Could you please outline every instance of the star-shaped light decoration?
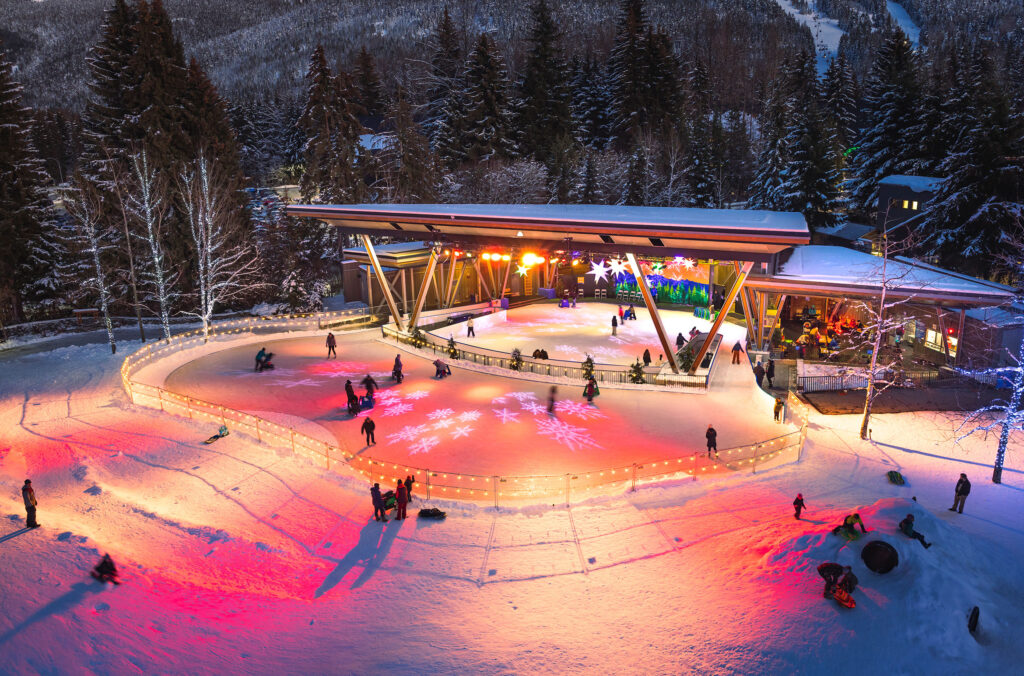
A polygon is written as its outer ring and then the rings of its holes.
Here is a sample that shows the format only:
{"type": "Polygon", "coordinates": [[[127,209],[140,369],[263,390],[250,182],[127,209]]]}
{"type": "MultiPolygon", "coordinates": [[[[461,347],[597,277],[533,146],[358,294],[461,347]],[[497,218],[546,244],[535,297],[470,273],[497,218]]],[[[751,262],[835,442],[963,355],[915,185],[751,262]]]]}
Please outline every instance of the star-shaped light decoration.
{"type": "Polygon", "coordinates": [[[591,270],[586,274],[593,274],[595,277],[595,281],[600,281],[605,279],[610,271],[609,267],[606,265],[606,261],[602,260],[601,262],[591,261],[591,270]]]}
{"type": "Polygon", "coordinates": [[[529,268],[523,265],[517,265],[516,274],[521,275],[519,276],[524,277],[529,273],[529,268]]]}
{"type": "Polygon", "coordinates": [[[694,260],[689,258],[682,258],[681,264],[684,268],[688,270],[692,270],[696,264],[694,260]]]}
{"type": "Polygon", "coordinates": [[[612,276],[617,278],[619,274],[629,273],[628,263],[626,261],[619,259],[614,259],[609,262],[612,276]]]}
{"type": "Polygon", "coordinates": [[[660,262],[656,262],[651,265],[652,273],[655,274],[662,274],[664,267],[664,263],[660,262]]]}

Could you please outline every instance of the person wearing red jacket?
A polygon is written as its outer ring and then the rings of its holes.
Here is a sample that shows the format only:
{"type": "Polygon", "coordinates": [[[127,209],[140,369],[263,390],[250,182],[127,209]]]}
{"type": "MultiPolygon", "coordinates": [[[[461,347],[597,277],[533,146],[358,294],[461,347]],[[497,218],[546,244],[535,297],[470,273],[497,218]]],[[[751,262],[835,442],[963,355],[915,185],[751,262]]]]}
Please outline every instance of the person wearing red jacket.
{"type": "Polygon", "coordinates": [[[404,483],[400,480],[398,480],[395,493],[396,495],[396,514],[394,518],[397,520],[404,520],[406,517],[406,507],[408,500],[408,494],[404,483]]]}

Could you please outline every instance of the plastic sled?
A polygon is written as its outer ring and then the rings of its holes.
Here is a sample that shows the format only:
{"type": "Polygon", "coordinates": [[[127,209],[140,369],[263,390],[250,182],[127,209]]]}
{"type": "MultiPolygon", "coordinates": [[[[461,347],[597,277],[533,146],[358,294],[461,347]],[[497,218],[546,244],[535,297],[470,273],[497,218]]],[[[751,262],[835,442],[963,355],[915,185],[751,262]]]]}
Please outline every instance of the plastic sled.
{"type": "Polygon", "coordinates": [[[421,518],[442,519],[446,518],[446,513],[436,508],[425,508],[419,510],[418,515],[421,518]]]}
{"type": "Polygon", "coordinates": [[[892,471],[886,472],[889,482],[895,485],[905,485],[905,480],[899,471],[892,471]]]}
{"type": "Polygon", "coordinates": [[[218,433],[212,436],[203,442],[205,444],[212,444],[217,440],[228,435],[229,431],[225,426],[221,426],[221,427],[218,433]]]}
{"type": "Polygon", "coordinates": [[[383,502],[385,510],[390,510],[394,508],[397,504],[397,500],[394,491],[389,490],[382,495],[383,502]]]}
{"type": "Polygon", "coordinates": [[[833,591],[832,596],[840,606],[852,609],[856,607],[856,603],[852,596],[840,587],[836,587],[833,591]]]}
{"type": "Polygon", "coordinates": [[[366,410],[374,408],[374,400],[370,397],[364,396],[359,399],[360,410],[366,410]]]}
{"type": "Polygon", "coordinates": [[[120,585],[120,581],[118,580],[116,576],[101,575],[94,570],[89,573],[93,578],[101,582],[111,582],[117,585],[120,585]]]}

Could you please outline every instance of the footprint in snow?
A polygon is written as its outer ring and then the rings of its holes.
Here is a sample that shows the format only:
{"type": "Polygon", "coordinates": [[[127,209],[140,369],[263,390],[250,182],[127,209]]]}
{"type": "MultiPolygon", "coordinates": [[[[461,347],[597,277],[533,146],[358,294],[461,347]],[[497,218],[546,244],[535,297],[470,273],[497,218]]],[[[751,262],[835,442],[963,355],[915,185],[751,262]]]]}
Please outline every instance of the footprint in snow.
{"type": "Polygon", "coordinates": [[[94,606],[95,610],[99,612],[106,611],[110,609],[110,605],[104,602],[99,602],[94,606]]]}

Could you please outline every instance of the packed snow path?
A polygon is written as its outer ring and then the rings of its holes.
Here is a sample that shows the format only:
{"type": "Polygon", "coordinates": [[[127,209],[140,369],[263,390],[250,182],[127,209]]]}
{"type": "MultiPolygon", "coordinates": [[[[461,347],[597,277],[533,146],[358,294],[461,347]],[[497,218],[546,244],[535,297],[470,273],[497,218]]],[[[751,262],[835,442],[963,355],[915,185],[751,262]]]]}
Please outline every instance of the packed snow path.
{"type": "Polygon", "coordinates": [[[373,523],[365,483],[328,474],[289,454],[234,435],[204,447],[211,426],[128,406],[118,386],[118,364],[100,345],[4,360],[0,392],[0,494],[7,525],[0,544],[0,652],[7,673],[272,673],[291,672],[392,673],[636,673],[639,664],[645,673],[1012,673],[1023,655],[1016,637],[1024,615],[1016,564],[1024,552],[1021,439],[1012,444],[1003,487],[987,483],[993,443],[978,438],[957,449],[948,441],[955,419],[933,414],[876,416],[873,444],[857,440],[855,417],[814,418],[803,462],[761,474],[665,483],[583,506],[496,512],[468,505],[435,503],[450,514],[445,522],[373,523]],[[859,563],[855,549],[824,533],[845,514],[858,508],[870,529],[899,548],[902,564],[890,577],[876,578],[859,563]],[[823,600],[815,565],[827,558],[852,563],[861,580],[853,612],[823,600]],[[86,576],[102,552],[110,552],[122,571],[123,585],[106,588],[86,576]],[[25,532],[19,488],[31,476],[39,497],[41,529],[25,532]],[[894,521],[908,510],[918,514],[918,527],[935,545],[928,551],[896,534],[894,521]],[[963,516],[947,512],[958,472],[966,470],[975,484],[963,516]],[[983,610],[978,639],[966,633],[966,612],[977,603],[983,610]],[[806,521],[793,520],[790,504],[797,490],[807,499],[806,521]],[[901,470],[910,483],[898,488],[884,481],[886,469],[901,470]]]}

